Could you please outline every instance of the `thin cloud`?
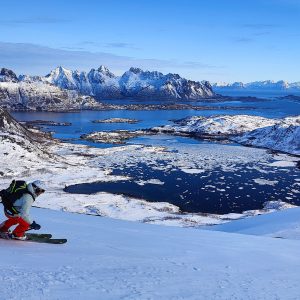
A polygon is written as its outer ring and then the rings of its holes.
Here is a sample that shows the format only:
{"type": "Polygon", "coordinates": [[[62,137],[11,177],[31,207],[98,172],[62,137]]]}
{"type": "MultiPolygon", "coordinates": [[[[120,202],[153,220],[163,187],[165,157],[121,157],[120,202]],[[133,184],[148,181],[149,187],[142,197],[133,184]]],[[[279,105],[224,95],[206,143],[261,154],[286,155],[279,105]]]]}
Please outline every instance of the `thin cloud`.
{"type": "Polygon", "coordinates": [[[78,42],[77,45],[86,45],[99,46],[99,43],[92,41],[80,41],[82,42],[78,42]]]}
{"type": "Polygon", "coordinates": [[[10,68],[19,74],[24,74],[41,75],[49,73],[50,70],[60,65],[73,69],[84,70],[88,70],[92,68],[96,68],[102,64],[106,65],[114,71],[119,70],[127,70],[132,66],[138,66],[145,70],[157,70],[163,72],[173,72],[177,73],[179,68],[181,71],[195,69],[201,70],[213,68],[217,68],[217,66],[212,66],[199,62],[182,62],[175,60],[165,60],[149,58],[142,59],[133,57],[117,55],[106,52],[96,52],[68,50],[52,48],[33,44],[19,43],[12,43],[0,42],[0,66],[10,68]]]}
{"type": "Polygon", "coordinates": [[[250,43],[254,41],[254,40],[253,38],[243,37],[236,37],[232,39],[233,42],[240,43],[250,43]]]}
{"type": "Polygon", "coordinates": [[[132,48],[133,46],[133,44],[121,42],[112,42],[114,43],[109,43],[105,44],[106,47],[119,48],[132,48]]]}
{"type": "Polygon", "coordinates": [[[197,69],[207,69],[222,68],[221,66],[217,66],[208,64],[195,61],[186,61],[182,63],[182,64],[188,68],[197,69]]]}
{"type": "Polygon", "coordinates": [[[254,36],[264,36],[272,34],[272,32],[270,31],[261,31],[259,32],[255,32],[251,34],[254,36]]]}

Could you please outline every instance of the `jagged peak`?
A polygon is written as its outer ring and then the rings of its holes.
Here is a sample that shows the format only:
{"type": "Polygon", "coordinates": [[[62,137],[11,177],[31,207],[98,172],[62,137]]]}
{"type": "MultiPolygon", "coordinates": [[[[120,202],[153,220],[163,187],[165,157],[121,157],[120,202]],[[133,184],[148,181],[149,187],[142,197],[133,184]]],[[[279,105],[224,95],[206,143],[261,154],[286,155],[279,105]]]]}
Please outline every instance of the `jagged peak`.
{"type": "Polygon", "coordinates": [[[56,68],[52,70],[49,74],[46,75],[46,77],[54,76],[58,76],[62,75],[71,74],[72,72],[72,71],[61,66],[57,66],[56,68]]]}
{"type": "Polygon", "coordinates": [[[0,73],[0,81],[6,81],[17,82],[19,81],[17,76],[12,70],[5,68],[1,68],[0,73]]]}
{"type": "Polygon", "coordinates": [[[131,67],[129,70],[129,72],[131,72],[135,74],[138,74],[143,72],[143,70],[139,68],[135,67],[131,67]]]}
{"type": "MultiPolygon", "coordinates": [[[[97,72],[107,76],[111,78],[117,77],[106,67],[107,66],[101,65],[100,66],[97,70],[97,72]]],[[[95,72],[94,68],[93,70],[92,68],[91,72],[95,72]]]]}
{"type": "Polygon", "coordinates": [[[100,65],[100,67],[98,69],[99,72],[104,72],[102,73],[110,72],[108,68],[106,66],[102,65],[100,65]]]}
{"type": "Polygon", "coordinates": [[[169,73],[166,75],[168,78],[169,79],[179,79],[182,77],[178,74],[174,73],[169,73]]]}

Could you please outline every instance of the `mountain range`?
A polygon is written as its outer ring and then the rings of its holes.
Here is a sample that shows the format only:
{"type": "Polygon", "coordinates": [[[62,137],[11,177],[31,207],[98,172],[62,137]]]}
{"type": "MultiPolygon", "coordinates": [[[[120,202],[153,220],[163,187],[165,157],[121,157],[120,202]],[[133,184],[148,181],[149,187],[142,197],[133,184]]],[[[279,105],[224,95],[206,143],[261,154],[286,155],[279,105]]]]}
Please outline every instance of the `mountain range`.
{"type": "Polygon", "coordinates": [[[97,69],[92,69],[88,72],[81,71],[73,71],[62,67],[58,67],[45,76],[38,76],[22,75],[18,76],[11,70],[4,68],[0,69],[0,106],[12,110],[60,110],[83,109],[95,109],[102,108],[101,99],[122,99],[131,98],[165,100],[181,100],[210,98],[215,95],[209,82],[207,81],[198,82],[185,79],[176,74],[169,74],[165,75],[156,71],[144,71],[138,68],[131,68],[121,76],[116,76],[105,67],[101,66],[97,69]]]}
{"type": "Polygon", "coordinates": [[[181,99],[185,100],[190,99],[200,99],[206,97],[210,97],[214,95],[210,83],[207,81],[198,82],[185,79],[176,74],[170,74],[165,75],[156,71],[151,72],[132,67],[121,76],[116,76],[104,66],[101,66],[97,69],[92,69],[87,73],[83,71],[74,71],[59,67],[52,71],[42,79],[61,88],[80,92],[81,94],[93,96],[99,100],[106,98],[111,99],[133,98],[162,99],[181,99]]]}
{"type": "Polygon", "coordinates": [[[220,92],[223,90],[239,91],[243,90],[248,91],[257,91],[261,90],[270,91],[292,91],[290,92],[296,91],[300,92],[300,82],[296,82],[290,83],[286,81],[282,80],[278,81],[268,80],[264,80],[266,81],[258,81],[246,83],[240,82],[229,83],[223,82],[213,83],[212,86],[214,91],[220,92]]]}

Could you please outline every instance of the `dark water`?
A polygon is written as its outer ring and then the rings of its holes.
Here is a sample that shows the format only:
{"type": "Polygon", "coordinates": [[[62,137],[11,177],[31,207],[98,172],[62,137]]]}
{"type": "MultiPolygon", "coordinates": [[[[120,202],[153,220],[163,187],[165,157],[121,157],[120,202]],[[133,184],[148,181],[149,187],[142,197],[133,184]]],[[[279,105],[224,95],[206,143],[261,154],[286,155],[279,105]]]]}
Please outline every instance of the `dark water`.
{"type": "Polygon", "coordinates": [[[254,169],[248,168],[233,172],[224,172],[221,168],[217,168],[210,172],[198,174],[188,174],[177,169],[167,172],[155,170],[144,164],[138,164],[137,166],[121,170],[114,169],[113,175],[128,175],[134,179],[129,181],[107,182],[99,182],[73,185],[66,188],[66,192],[90,194],[98,192],[107,192],[126,195],[154,202],[168,202],[178,206],[183,212],[195,212],[224,214],[233,212],[240,213],[246,210],[263,208],[263,202],[281,199],[293,204],[300,205],[300,200],[296,193],[291,192],[291,184],[296,176],[300,176],[300,171],[295,168],[291,168],[279,170],[275,173],[268,173],[267,180],[278,181],[275,186],[265,185],[259,185],[253,181],[257,178],[265,178],[261,173],[254,169]],[[140,180],[146,181],[154,177],[164,183],[163,185],[147,183],[143,185],[135,183],[140,180]],[[292,198],[287,201],[286,197],[292,198]]]}

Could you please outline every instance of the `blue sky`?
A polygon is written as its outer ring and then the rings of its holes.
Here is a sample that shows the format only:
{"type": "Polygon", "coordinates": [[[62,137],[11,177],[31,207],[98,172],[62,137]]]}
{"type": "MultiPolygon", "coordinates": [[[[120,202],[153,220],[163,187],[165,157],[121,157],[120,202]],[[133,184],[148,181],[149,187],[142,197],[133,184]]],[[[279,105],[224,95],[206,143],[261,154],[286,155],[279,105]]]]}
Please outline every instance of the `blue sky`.
{"type": "Polygon", "coordinates": [[[1,2],[0,39],[0,66],[10,68],[19,74],[24,73],[39,75],[44,75],[59,64],[72,69],[87,70],[98,67],[101,63],[117,74],[121,74],[131,66],[149,70],[158,70],[164,73],[172,72],[194,80],[227,81],[241,81],[245,82],[268,79],[277,80],[300,81],[300,54],[300,0],[254,0],[250,1],[222,0],[171,0],[126,0],[98,1],[94,0],[78,1],[39,1],[35,0],[23,1],[1,2]]]}

